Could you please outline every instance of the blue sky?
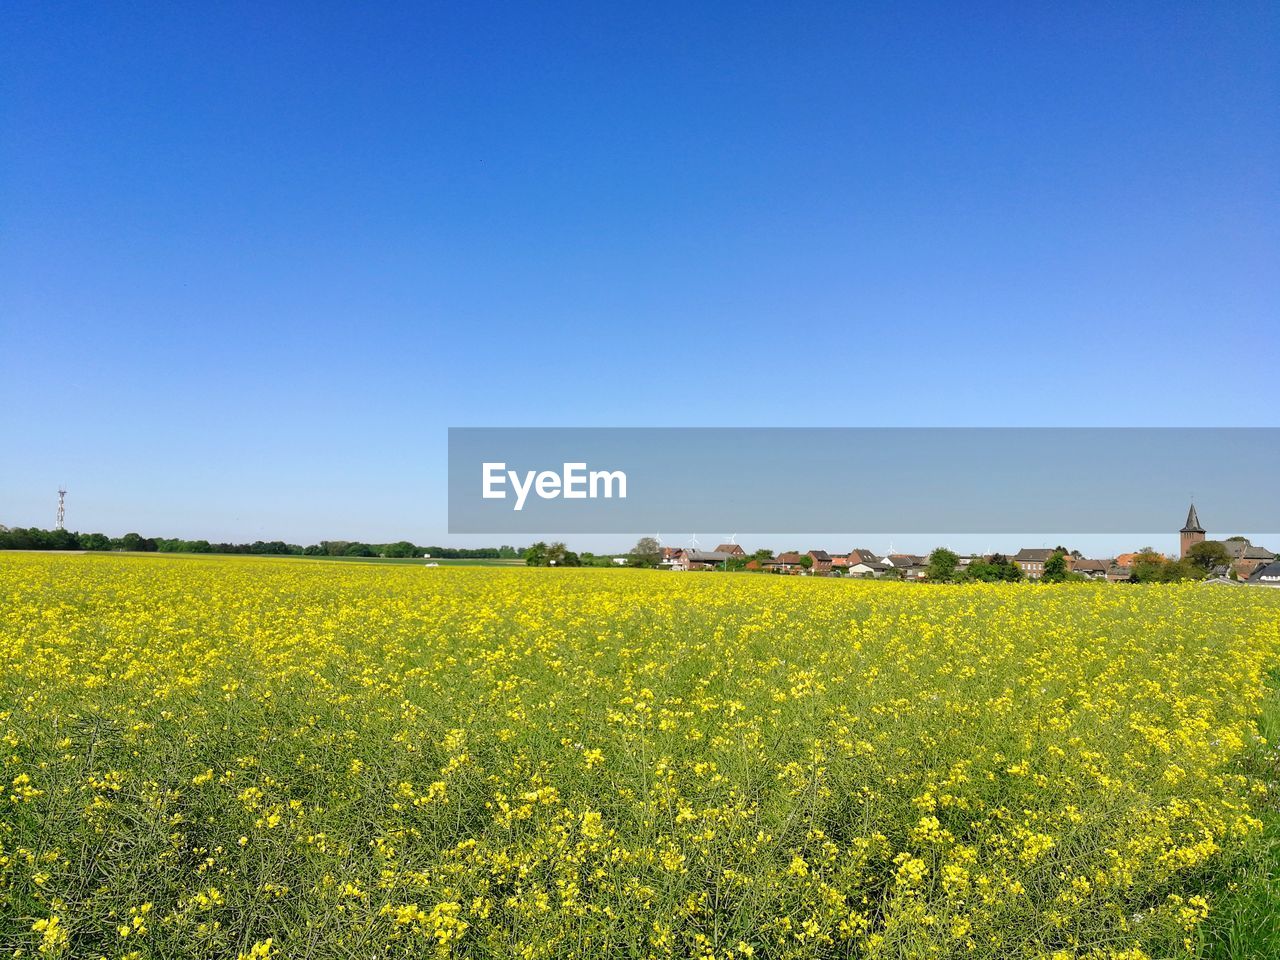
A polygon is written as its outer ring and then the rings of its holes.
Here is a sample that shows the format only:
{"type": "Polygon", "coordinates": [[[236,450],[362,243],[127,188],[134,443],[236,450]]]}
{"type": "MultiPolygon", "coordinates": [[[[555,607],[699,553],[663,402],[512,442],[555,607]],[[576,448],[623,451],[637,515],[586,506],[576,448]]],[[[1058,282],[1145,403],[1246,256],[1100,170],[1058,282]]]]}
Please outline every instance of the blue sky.
{"type": "Polygon", "coordinates": [[[1280,288],[1280,9],[1273,4],[919,5],[594,4],[216,5],[200,10],[129,3],[72,7],[21,2],[8,8],[0,53],[0,416],[0,523],[50,526],[58,483],[67,484],[71,527],[225,539],[342,537],[457,543],[445,533],[445,429],[451,425],[1275,425],[1280,288]]]}

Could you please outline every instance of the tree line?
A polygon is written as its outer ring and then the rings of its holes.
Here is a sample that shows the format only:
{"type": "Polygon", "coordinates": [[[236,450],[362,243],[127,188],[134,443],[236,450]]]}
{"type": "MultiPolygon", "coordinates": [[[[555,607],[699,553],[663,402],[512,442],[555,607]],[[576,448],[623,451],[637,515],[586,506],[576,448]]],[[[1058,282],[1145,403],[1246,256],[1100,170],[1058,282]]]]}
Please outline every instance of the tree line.
{"type": "Polygon", "coordinates": [[[109,537],[104,534],[34,528],[10,528],[0,525],[0,549],[29,550],[111,551],[299,556],[415,558],[428,556],[441,559],[520,559],[524,552],[511,545],[476,548],[447,548],[439,546],[419,546],[407,541],[377,544],[345,540],[326,540],[306,546],[278,541],[255,541],[251,543],[212,542],[202,539],[152,538],[131,532],[119,537],[109,537]]]}

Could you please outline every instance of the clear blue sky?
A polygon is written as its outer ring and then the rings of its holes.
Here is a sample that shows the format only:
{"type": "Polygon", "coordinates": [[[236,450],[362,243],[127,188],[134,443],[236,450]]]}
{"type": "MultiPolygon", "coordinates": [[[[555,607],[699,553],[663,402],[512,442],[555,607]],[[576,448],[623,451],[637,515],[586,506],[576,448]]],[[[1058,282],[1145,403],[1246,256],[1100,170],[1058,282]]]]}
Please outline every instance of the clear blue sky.
{"type": "Polygon", "coordinates": [[[1280,330],[1280,9],[1274,3],[933,6],[826,4],[372,4],[61,5],[21,2],[7,6],[0,48],[0,523],[51,526],[58,483],[68,484],[70,527],[224,539],[347,537],[445,542],[445,429],[451,425],[1275,425],[1280,330]]]}

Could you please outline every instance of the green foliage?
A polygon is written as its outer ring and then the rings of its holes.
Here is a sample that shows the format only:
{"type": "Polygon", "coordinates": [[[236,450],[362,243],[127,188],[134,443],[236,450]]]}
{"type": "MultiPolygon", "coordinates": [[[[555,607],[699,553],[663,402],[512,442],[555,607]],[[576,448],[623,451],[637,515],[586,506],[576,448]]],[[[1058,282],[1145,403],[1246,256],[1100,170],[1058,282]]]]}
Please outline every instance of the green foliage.
{"type": "Polygon", "coordinates": [[[971,563],[965,570],[965,579],[980,582],[1016,582],[1023,578],[1022,572],[1016,563],[999,554],[995,554],[988,560],[981,560],[971,563]]]}
{"type": "Polygon", "coordinates": [[[136,532],[129,532],[116,540],[112,541],[113,548],[125,551],[145,552],[158,550],[155,540],[144,538],[136,532]]]}
{"type": "Polygon", "coordinates": [[[276,556],[319,556],[364,558],[380,556],[392,559],[408,559],[422,556],[424,552],[438,559],[519,559],[522,553],[512,546],[468,548],[419,547],[405,540],[379,545],[340,540],[327,540],[304,547],[279,540],[248,543],[211,542],[205,539],[147,538],[133,531],[115,539],[100,533],[80,533],[64,530],[47,530],[36,528],[8,528],[0,525],[0,550],[51,550],[122,551],[215,554],[246,554],[276,556]]]}
{"type": "Polygon", "coordinates": [[[928,559],[926,574],[927,578],[930,582],[941,583],[951,582],[955,579],[958,562],[958,555],[947,548],[939,547],[932,551],[928,559]]]}
{"type": "Polygon", "coordinates": [[[640,538],[630,552],[630,562],[632,566],[643,567],[654,567],[661,561],[661,548],[656,538],[649,536],[640,538]]]}
{"type": "Polygon", "coordinates": [[[1134,583],[1168,583],[1203,579],[1205,570],[1189,559],[1171,560],[1149,549],[1137,555],[1131,570],[1131,578],[1134,583]]]}
{"type": "Polygon", "coordinates": [[[1219,541],[1207,540],[1193,545],[1187,552],[1187,559],[1206,572],[1216,567],[1228,565],[1232,558],[1224,543],[1219,541]]]}
{"type": "Polygon", "coordinates": [[[1045,562],[1042,580],[1047,583],[1060,583],[1066,580],[1068,571],[1065,552],[1060,548],[1053,552],[1045,562]]]}
{"type": "Polygon", "coordinates": [[[408,558],[420,556],[422,551],[412,543],[403,540],[384,545],[380,552],[382,556],[390,558],[408,558]]]}
{"type": "Polygon", "coordinates": [[[1174,582],[1200,580],[1204,578],[1204,570],[1189,560],[1170,561],[1165,568],[1163,582],[1174,582]]]}

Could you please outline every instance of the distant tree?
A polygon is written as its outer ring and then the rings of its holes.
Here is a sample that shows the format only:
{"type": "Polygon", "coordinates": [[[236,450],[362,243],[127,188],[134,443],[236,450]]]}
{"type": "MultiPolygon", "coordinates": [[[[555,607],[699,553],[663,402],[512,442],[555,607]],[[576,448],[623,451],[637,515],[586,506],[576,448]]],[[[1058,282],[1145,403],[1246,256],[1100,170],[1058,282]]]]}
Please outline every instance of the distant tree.
{"type": "Polygon", "coordinates": [[[639,539],[630,551],[629,558],[631,566],[648,567],[656,567],[661,560],[661,547],[655,537],[645,536],[639,539]]]}
{"type": "Polygon", "coordinates": [[[12,528],[6,532],[0,542],[7,549],[21,550],[28,549],[40,549],[41,545],[38,539],[35,535],[38,531],[21,528],[12,528]]]}
{"type": "Polygon", "coordinates": [[[813,558],[806,553],[801,555],[799,559],[799,564],[806,570],[812,569],[813,563],[813,558]]]}
{"type": "Polygon", "coordinates": [[[1181,559],[1166,562],[1160,572],[1160,582],[1173,582],[1204,579],[1205,572],[1201,567],[1188,559],[1181,559]]]}
{"type": "Polygon", "coordinates": [[[49,536],[46,548],[57,550],[80,550],[80,543],[78,535],[64,529],[49,531],[49,536]]]}
{"type": "Polygon", "coordinates": [[[959,558],[954,552],[946,548],[939,547],[932,552],[928,559],[926,574],[928,580],[937,583],[949,582],[954,579],[959,558]]]}
{"type": "Polygon", "coordinates": [[[538,541],[525,549],[523,557],[527,566],[545,566],[547,563],[547,558],[548,544],[542,541],[538,541]]]}
{"type": "Polygon", "coordinates": [[[371,547],[367,544],[356,542],[349,544],[343,552],[343,556],[352,557],[373,557],[375,554],[371,547]]]}
{"type": "Polygon", "coordinates": [[[110,545],[109,539],[103,533],[90,533],[80,535],[81,549],[92,551],[101,551],[109,549],[110,545]]]}
{"type": "Polygon", "coordinates": [[[143,539],[140,534],[134,532],[130,532],[117,539],[114,543],[116,549],[124,551],[138,551],[142,550],[143,539]]]}
{"type": "Polygon", "coordinates": [[[965,579],[978,582],[997,582],[1005,579],[1001,564],[984,561],[977,561],[970,564],[965,568],[964,575],[965,579]]]}
{"type": "Polygon", "coordinates": [[[1218,566],[1225,566],[1229,564],[1232,558],[1224,542],[1207,540],[1193,545],[1188,551],[1187,559],[1204,571],[1209,571],[1218,566]]]}
{"type": "Polygon", "coordinates": [[[751,555],[751,559],[755,560],[761,564],[765,563],[773,558],[772,550],[762,548],[762,549],[757,550],[751,555]]]}
{"type": "Polygon", "coordinates": [[[404,540],[384,545],[382,552],[383,556],[391,558],[411,558],[420,555],[420,550],[415,545],[404,540]]]}
{"type": "Polygon", "coordinates": [[[993,554],[989,560],[980,560],[972,563],[964,569],[964,577],[970,580],[982,582],[1014,582],[1022,579],[1022,572],[1016,564],[999,554],[993,554]]]}
{"type": "Polygon", "coordinates": [[[1042,578],[1043,583],[1060,583],[1067,579],[1068,570],[1065,551],[1058,547],[1045,562],[1042,578]]]}
{"type": "Polygon", "coordinates": [[[1131,580],[1140,583],[1164,582],[1169,578],[1166,569],[1169,562],[1162,554],[1149,547],[1144,547],[1135,557],[1131,567],[1131,580]]]}
{"type": "Polygon", "coordinates": [[[1171,572],[1176,579],[1181,580],[1194,580],[1198,581],[1206,579],[1206,571],[1189,561],[1185,560],[1176,561],[1171,572]]]}
{"type": "Polygon", "coordinates": [[[574,567],[579,567],[583,565],[580,557],[576,552],[565,549],[557,566],[574,567]]]}
{"type": "Polygon", "coordinates": [[[546,549],[546,565],[551,566],[563,566],[568,551],[566,545],[562,542],[552,542],[546,549]]]}

